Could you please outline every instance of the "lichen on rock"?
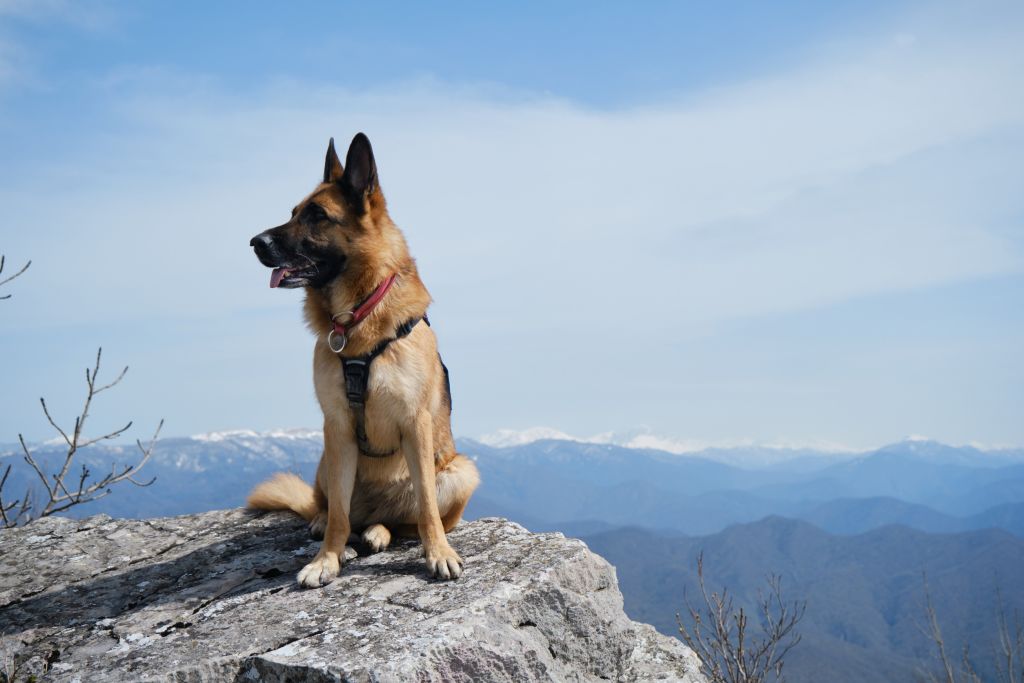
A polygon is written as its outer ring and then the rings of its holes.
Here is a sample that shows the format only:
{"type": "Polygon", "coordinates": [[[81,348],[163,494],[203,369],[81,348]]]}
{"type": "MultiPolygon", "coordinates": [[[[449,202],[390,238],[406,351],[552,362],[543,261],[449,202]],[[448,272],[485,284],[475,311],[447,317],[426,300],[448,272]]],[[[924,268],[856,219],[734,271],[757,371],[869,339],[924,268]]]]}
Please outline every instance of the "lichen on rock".
{"type": "Polygon", "coordinates": [[[696,657],[682,643],[626,618],[613,568],[579,541],[556,534],[534,534],[507,520],[492,518],[460,524],[448,537],[466,562],[466,573],[455,583],[427,579],[416,541],[401,542],[381,554],[361,553],[330,586],[316,590],[299,589],[293,576],[318,550],[300,519],[278,513],[258,516],[235,510],[169,518],[138,520],[44,518],[25,527],[0,532],[0,649],[16,654],[22,671],[56,681],[525,681],[671,680],[701,683],[696,657]]]}

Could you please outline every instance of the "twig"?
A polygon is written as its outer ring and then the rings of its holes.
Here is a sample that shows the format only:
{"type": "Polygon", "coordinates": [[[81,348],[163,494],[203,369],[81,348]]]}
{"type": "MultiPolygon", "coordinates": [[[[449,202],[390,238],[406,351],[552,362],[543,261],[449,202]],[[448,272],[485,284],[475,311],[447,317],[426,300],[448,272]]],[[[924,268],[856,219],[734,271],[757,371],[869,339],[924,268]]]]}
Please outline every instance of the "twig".
{"type": "Polygon", "coordinates": [[[959,672],[959,677],[955,668],[947,653],[946,645],[938,620],[936,610],[932,601],[926,574],[922,572],[927,623],[925,627],[918,625],[918,629],[935,644],[938,664],[941,669],[942,678],[937,677],[932,671],[926,673],[930,681],[937,683],[982,683],[982,679],[978,674],[971,660],[968,645],[963,647],[959,672]]]}
{"type": "Polygon", "coordinates": [[[13,502],[5,504],[2,497],[2,491],[11,470],[11,465],[7,464],[3,474],[0,478],[0,522],[2,522],[4,529],[14,525],[9,522],[7,513],[12,510],[18,505],[19,501],[15,499],[13,502]]]}
{"type": "MultiPolygon", "coordinates": [[[[0,287],[1,287],[11,281],[23,274],[30,266],[32,262],[29,260],[21,269],[12,275],[0,281],[0,287]]],[[[5,263],[5,257],[0,254],[0,273],[2,273],[5,263]]],[[[4,296],[0,296],[0,300],[9,299],[12,295],[9,294],[4,296]]]]}

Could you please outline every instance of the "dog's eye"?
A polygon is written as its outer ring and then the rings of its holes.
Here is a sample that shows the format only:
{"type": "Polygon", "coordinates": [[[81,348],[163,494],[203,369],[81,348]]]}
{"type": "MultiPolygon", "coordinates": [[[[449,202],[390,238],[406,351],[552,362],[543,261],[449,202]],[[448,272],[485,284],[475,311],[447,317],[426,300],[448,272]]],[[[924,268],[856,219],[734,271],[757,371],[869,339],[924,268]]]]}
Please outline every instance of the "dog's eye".
{"type": "Polygon", "coordinates": [[[302,220],[312,222],[323,220],[327,217],[323,208],[316,204],[309,204],[304,209],[302,213],[302,220]]]}

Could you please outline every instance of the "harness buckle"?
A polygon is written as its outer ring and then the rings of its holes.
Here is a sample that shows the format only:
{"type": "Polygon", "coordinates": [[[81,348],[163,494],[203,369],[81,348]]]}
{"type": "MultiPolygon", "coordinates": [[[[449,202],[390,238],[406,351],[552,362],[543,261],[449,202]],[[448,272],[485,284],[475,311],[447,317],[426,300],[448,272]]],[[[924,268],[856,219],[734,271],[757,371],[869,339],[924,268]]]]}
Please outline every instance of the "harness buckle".
{"type": "Polygon", "coordinates": [[[368,384],[368,374],[369,366],[366,361],[358,359],[343,359],[343,372],[345,380],[346,390],[346,395],[350,405],[364,405],[368,384]]]}

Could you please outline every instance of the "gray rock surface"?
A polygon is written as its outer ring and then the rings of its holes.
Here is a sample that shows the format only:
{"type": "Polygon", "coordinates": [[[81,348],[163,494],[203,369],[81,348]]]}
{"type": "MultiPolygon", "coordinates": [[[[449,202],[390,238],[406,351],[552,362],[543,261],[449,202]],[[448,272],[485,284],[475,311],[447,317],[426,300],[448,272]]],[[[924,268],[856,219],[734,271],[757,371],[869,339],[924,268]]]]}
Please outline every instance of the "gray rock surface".
{"type": "Polygon", "coordinates": [[[376,556],[358,546],[361,556],[347,564],[338,580],[321,590],[300,590],[294,575],[317,550],[300,519],[280,513],[257,516],[236,510],[148,520],[116,520],[102,515],[83,520],[47,518],[15,530],[0,531],[0,655],[21,668],[15,681],[35,674],[54,681],[533,681],[664,680],[702,682],[694,655],[683,644],[625,616],[613,568],[579,541],[556,534],[533,534],[508,521],[492,518],[462,524],[450,534],[451,543],[467,562],[464,577],[452,583],[427,579],[417,542],[403,542],[376,556]]]}

